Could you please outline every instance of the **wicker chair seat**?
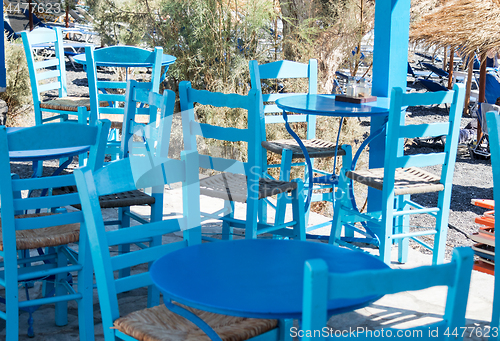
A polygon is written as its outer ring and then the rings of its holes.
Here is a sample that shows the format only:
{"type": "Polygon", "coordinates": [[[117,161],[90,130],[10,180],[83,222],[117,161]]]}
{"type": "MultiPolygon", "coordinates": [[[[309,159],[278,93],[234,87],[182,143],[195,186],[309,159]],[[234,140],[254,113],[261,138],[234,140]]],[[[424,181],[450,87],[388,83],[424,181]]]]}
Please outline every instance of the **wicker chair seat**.
{"type": "MultiPolygon", "coordinates": [[[[208,337],[202,330],[186,319],[168,310],[164,305],[161,305],[150,308],[133,312],[124,317],[119,318],[114,322],[114,326],[120,331],[141,341],[211,341],[208,337]]],[[[255,319],[229,316],[217,314],[199,310],[192,308],[184,307],[194,313],[209,325],[220,337],[223,341],[242,341],[259,335],[277,327],[277,320],[255,319]]]]}
{"type": "MultiPolygon", "coordinates": [[[[82,106],[86,107],[87,111],[90,111],[90,98],[86,97],[61,97],[63,98],[58,98],[51,100],[45,101],[40,103],[40,107],[46,109],[60,110],[78,112],[78,107],[82,106]]],[[[99,106],[107,106],[109,102],[101,101],[99,106]]]]}
{"type": "MultiPolygon", "coordinates": [[[[240,174],[226,173],[222,173],[200,180],[200,192],[201,194],[226,200],[246,203],[247,199],[247,176],[240,174]]],[[[289,192],[297,188],[297,183],[281,181],[264,178],[260,178],[259,183],[259,199],[260,199],[287,192],[289,192]]]]}
{"type": "MultiPolygon", "coordinates": [[[[444,187],[441,183],[439,177],[424,170],[414,167],[408,168],[400,168],[396,169],[394,194],[397,195],[413,194],[435,192],[443,191],[444,187]]],[[[383,190],[384,168],[378,168],[352,172],[348,171],[346,174],[348,178],[379,190],[383,190]]]]}
{"type": "MultiPolygon", "coordinates": [[[[78,242],[79,238],[80,226],[79,222],[74,224],[70,224],[29,230],[20,230],[16,231],[16,246],[18,250],[23,250],[47,247],[53,247],[78,242]]],[[[53,213],[40,213],[36,214],[18,215],[16,218],[30,218],[53,215],[53,213]]],[[[3,245],[1,219],[0,220],[0,251],[4,250],[3,245]]]]}
{"type": "MultiPolygon", "coordinates": [[[[155,198],[139,190],[134,190],[130,191],[124,192],[101,196],[99,198],[101,208],[110,208],[125,207],[137,205],[151,205],[155,203],[155,198]]],[[[68,193],[73,193],[77,192],[75,185],[70,187],[65,187],[54,189],[53,194],[56,195],[68,193]]],[[[81,205],[77,204],[78,205],[73,205],[76,209],[81,209],[81,205]]]]}
{"type": "MultiPolygon", "coordinates": [[[[304,145],[308,153],[311,158],[318,158],[335,157],[335,149],[337,149],[337,156],[341,156],[345,155],[345,151],[341,148],[337,148],[335,144],[331,142],[318,139],[312,139],[308,140],[303,140],[304,145]]],[[[282,154],[283,149],[288,149],[292,151],[292,159],[299,158],[304,158],[304,155],[297,142],[293,139],[289,139],[287,140],[263,141],[261,144],[265,149],[277,154],[282,154]]]]}

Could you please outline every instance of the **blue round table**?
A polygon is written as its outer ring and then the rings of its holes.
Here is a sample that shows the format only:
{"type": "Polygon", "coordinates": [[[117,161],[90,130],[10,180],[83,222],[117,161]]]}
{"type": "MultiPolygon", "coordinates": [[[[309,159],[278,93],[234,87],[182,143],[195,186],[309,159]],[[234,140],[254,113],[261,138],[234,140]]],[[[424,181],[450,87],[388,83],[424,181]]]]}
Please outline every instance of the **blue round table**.
{"type": "MultiPolygon", "coordinates": [[[[384,117],[388,116],[390,102],[388,97],[378,97],[376,101],[358,104],[339,101],[335,100],[335,95],[326,95],[316,94],[312,95],[308,95],[299,95],[281,98],[276,101],[276,105],[283,110],[283,117],[285,121],[285,127],[292,137],[296,140],[304,155],[309,175],[309,181],[308,192],[305,204],[305,211],[309,209],[314,183],[320,183],[333,185],[338,183],[338,178],[335,174],[314,178],[312,164],[308,153],[304,145],[298,136],[291,128],[288,122],[287,112],[336,117],[384,117]]],[[[381,128],[364,141],[358,150],[353,160],[354,166],[361,152],[368,143],[385,131],[385,123],[381,128]]],[[[337,137],[337,146],[338,144],[341,130],[342,118],[339,125],[337,137]]],[[[337,155],[335,152],[333,171],[336,167],[337,155]]]]}
{"type": "Polygon", "coordinates": [[[379,116],[388,116],[389,100],[387,97],[378,97],[376,101],[359,104],[337,101],[335,99],[335,95],[299,95],[277,99],[276,103],[279,108],[287,112],[315,115],[341,117],[356,117],[379,116]]]}
{"type": "MultiPolygon", "coordinates": [[[[201,244],[184,248],[170,253],[155,261],[150,270],[150,274],[153,281],[163,294],[166,304],[171,300],[206,311],[234,316],[271,319],[300,319],[302,315],[303,277],[305,260],[320,258],[325,260],[331,273],[342,273],[370,269],[387,269],[388,266],[373,256],[362,252],[349,250],[323,243],[287,240],[254,239],[252,240],[236,240],[201,244]]],[[[328,307],[330,315],[351,311],[365,306],[380,297],[371,296],[357,299],[339,299],[330,301],[328,307]]]]}

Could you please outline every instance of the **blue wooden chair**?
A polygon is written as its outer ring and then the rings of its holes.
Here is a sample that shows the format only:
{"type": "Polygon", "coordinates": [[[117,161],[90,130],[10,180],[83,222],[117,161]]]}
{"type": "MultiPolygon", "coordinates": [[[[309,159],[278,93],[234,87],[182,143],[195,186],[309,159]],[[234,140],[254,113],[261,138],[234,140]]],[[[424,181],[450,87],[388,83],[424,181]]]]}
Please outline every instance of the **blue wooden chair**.
{"type": "MultiPolygon", "coordinates": [[[[406,263],[409,238],[433,251],[433,264],[443,263],[446,241],[452,182],[458,143],[460,123],[465,94],[463,85],[455,84],[453,91],[447,91],[427,93],[404,93],[401,88],[392,89],[387,131],[385,158],[383,168],[354,171],[344,168],[341,171],[339,187],[339,205],[335,206],[330,239],[330,243],[352,246],[341,239],[342,227],[356,231],[367,237],[365,241],[378,246],[380,251],[380,259],[389,264],[391,253],[391,244],[398,243],[398,261],[406,263]],[[413,125],[405,125],[405,112],[401,108],[409,106],[439,104],[442,103],[451,103],[448,122],[413,125]],[[381,211],[361,213],[356,209],[349,194],[352,181],[377,189],[381,191],[381,211]],[[405,155],[403,149],[404,139],[411,138],[433,137],[446,135],[445,151],[437,153],[405,155]],[[409,218],[410,214],[428,214],[436,218],[436,227],[423,227],[409,232],[409,218]],[[438,192],[437,206],[427,208],[411,200],[411,194],[438,192]],[[440,176],[430,173],[419,167],[442,165],[440,176]],[[425,235],[435,236],[431,246],[418,238],[425,235]]],[[[350,146],[345,146],[346,150],[350,153],[350,146]]]]}
{"type": "MultiPolygon", "coordinates": [[[[355,332],[353,336],[348,333],[342,336],[333,335],[332,339],[374,340],[379,338],[394,339],[463,340],[463,333],[458,332],[458,338],[452,335],[454,330],[460,331],[465,325],[465,315],[468,298],[471,274],[473,263],[473,250],[463,247],[454,249],[452,261],[446,264],[420,267],[409,269],[394,269],[352,272],[348,273],[329,273],[326,263],[320,259],[309,260],[304,265],[304,286],[302,324],[302,331],[323,331],[329,317],[327,313],[327,305],[329,300],[355,298],[361,298],[369,296],[381,296],[406,291],[413,291],[438,286],[448,286],[445,312],[441,320],[431,324],[405,329],[383,328],[384,332],[377,330],[355,332]],[[429,336],[429,330],[438,331],[438,335],[429,336]]],[[[304,333],[305,337],[301,338],[302,341],[327,339],[323,335],[313,337],[304,333]]]]}
{"type": "MultiPolygon", "coordinates": [[[[308,80],[308,94],[317,94],[317,62],[314,58],[306,64],[286,60],[259,65],[255,60],[249,62],[250,75],[252,88],[262,91],[262,81],[270,79],[292,79],[303,78],[308,80]]],[[[308,177],[305,162],[297,162],[298,159],[304,159],[303,153],[296,141],[292,138],[284,140],[267,140],[268,133],[263,132],[261,144],[263,148],[263,175],[269,178],[268,168],[280,168],[280,181],[290,181],[291,167],[304,167],[306,179],[308,177]],[[281,155],[281,164],[269,165],[267,161],[267,152],[281,155]]],[[[316,138],[316,115],[308,115],[294,114],[288,116],[289,122],[305,122],[307,126],[306,136],[303,142],[313,163],[315,158],[328,158],[345,155],[345,150],[337,148],[335,143],[316,138]]],[[[285,122],[281,114],[282,110],[273,103],[280,98],[297,95],[297,93],[287,93],[271,90],[272,93],[262,94],[261,102],[269,104],[263,104],[264,116],[261,115],[263,130],[267,124],[284,124],[285,122]]],[[[276,224],[283,223],[285,219],[286,203],[286,195],[280,195],[276,205],[276,224]]],[[[314,192],[311,201],[326,201],[333,202],[333,191],[324,193],[314,192]]],[[[316,190],[332,188],[332,184],[323,184],[317,183],[314,188],[316,190]]],[[[313,169],[315,173],[323,174],[326,178],[331,172],[317,169],[313,169]]],[[[303,190],[307,191],[308,184],[307,180],[303,190]]],[[[306,213],[306,225],[308,220],[309,209],[306,213]]],[[[270,85],[265,87],[272,88],[270,85]]],[[[315,229],[312,227],[307,230],[315,229]]]]}
{"type": "Polygon", "coordinates": [[[189,149],[196,149],[198,136],[227,142],[229,146],[236,146],[236,142],[246,142],[247,159],[245,163],[231,158],[218,155],[200,155],[200,168],[211,169],[222,173],[200,180],[201,194],[226,200],[224,209],[212,214],[206,214],[207,218],[221,219],[223,223],[223,238],[232,238],[233,227],[245,228],[245,238],[254,238],[263,233],[271,233],[293,238],[305,239],[304,203],[302,183],[299,179],[289,182],[275,180],[263,177],[263,162],[260,144],[262,135],[260,116],[261,105],[259,92],[253,88],[247,96],[235,94],[225,94],[193,89],[188,81],[180,83],[179,88],[182,117],[184,148],[189,149]],[[194,103],[198,104],[203,109],[203,105],[241,110],[241,119],[244,120],[246,110],[247,128],[241,129],[204,124],[196,121],[194,103]],[[285,223],[269,225],[267,221],[262,219],[258,221],[257,216],[259,201],[274,195],[290,192],[293,212],[293,221],[285,223]],[[246,220],[238,220],[234,218],[234,202],[246,203],[246,220]]]}
{"type": "Polygon", "coordinates": [[[95,121],[97,117],[95,112],[90,113],[90,98],[82,97],[67,96],[66,74],[63,44],[63,35],[60,28],[51,29],[47,28],[39,28],[29,32],[24,31],[21,33],[29,71],[35,115],[35,124],[38,125],[51,121],[58,120],[64,121],[68,120],[68,115],[77,115],[79,123],[86,123],[88,119],[95,121]],[[40,61],[35,53],[37,44],[54,44],[55,53],[55,57],[45,59],[40,61]],[[52,90],[58,90],[58,97],[50,100],[43,100],[42,94],[52,90]],[[45,117],[43,113],[49,113],[45,117]]]}
{"type": "MultiPolygon", "coordinates": [[[[84,217],[89,220],[86,225],[92,256],[99,297],[105,340],[185,339],[202,340],[208,339],[196,325],[159,304],[159,295],[147,302],[148,309],[139,310],[140,303],[136,304],[139,309],[126,315],[120,310],[118,294],[142,287],[152,286],[153,284],[148,272],[150,263],[164,254],[185,247],[201,243],[200,211],[199,202],[199,179],[198,154],[194,151],[182,151],[180,160],[167,158],[169,145],[161,142],[156,152],[147,154],[148,157],[132,155],[126,158],[113,161],[94,173],[88,168],[75,169],[75,174],[84,217]],[[99,196],[122,191],[129,191],[137,188],[162,186],[174,182],[182,182],[183,215],[173,217],[143,225],[112,231],[106,231],[99,206],[99,196]],[[160,244],[162,236],[182,231],[183,237],[181,241],[168,244],[160,244]],[[127,253],[114,252],[115,247],[124,244],[138,243],[149,243],[148,247],[134,247],[127,253]],[[133,267],[132,274],[123,278],[115,278],[112,272],[133,267]]],[[[264,333],[268,330],[269,320],[238,318],[209,313],[194,309],[188,309],[202,319],[218,333],[223,340],[241,340],[264,333]]],[[[158,107],[165,108],[170,96],[151,93],[148,98],[158,107]]],[[[166,142],[170,135],[171,121],[160,122],[159,141],[166,142]]],[[[278,326],[278,321],[270,320],[274,326],[278,326]]],[[[258,340],[268,340],[259,336],[258,340]]],[[[142,306],[146,308],[146,301],[142,306]]]]}
{"type": "MultiPolygon", "coordinates": [[[[493,194],[496,202],[500,202],[500,125],[500,117],[496,111],[490,111],[485,113],[488,127],[488,131],[490,146],[491,165],[493,173],[493,181],[496,186],[493,186],[493,194]]],[[[495,271],[494,291],[493,308],[491,326],[492,330],[499,330],[500,326],[500,271],[495,271]]],[[[500,335],[496,333],[490,336],[490,340],[500,340],[500,335]]],[[[499,231],[500,227],[498,227],[500,219],[496,219],[495,222],[495,231],[499,231]]]]}
{"type": "MultiPolygon", "coordinates": [[[[112,159],[116,159],[120,153],[120,140],[119,131],[122,127],[123,122],[125,95],[126,81],[97,80],[97,65],[113,64],[119,62],[123,65],[128,62],[132,65],[143,62],[152,64],[151,82],[148,82],[151,91],[158,92],[161,75],[162,48],[157,46],[153,52],[141,48],[130,46],[115,46],[107,47],[95,50],[93,46],[88,46],[85,48],[86,62],[86,69],[89,86],[90,104],[92,112],[97,112],[97,117],[109,119],[112,123],[112,131],[109,138],[106,154],[112,155],[112,159]]],[[[151,117],[147,115],[136,115],[136,121],[141,123],[148,124],[151,117]]]]}
{"type": "Polygon", "coordinates": [[[67,302],[75,299],[78,303],[80,341],[93,339],[92,295],[92,270],[86,237],[80,238],[80,229],[85,223],[81,212],[69,212],[63,209],[56,210],[57,214],[52,212],[57,208],[80,203],[78,194],[21,198],[20,192],[24,190],[39,190],[75,185],[74,174],[37,178],[21,179],[17,176],[11,177],[9,158],[9,152],[73,147],[90,145],[89,169],[95,169],[102,166],[104,159],[104,149],[110,123],[98,121],[96,125],[92,126],[69,123],[53,123],[16,130],[8,133],[6,127],[0,127],[0,165],[1,225],[0,257],[2,258],[0,278],[0,286],[6,290],[0,317],[6,320],[6,340],[18,340],[20,310],[28,311],[28,336],[34,336],[32,313],[42,304],[55,304],[55,323],[60,326],[68,324],[67,302]],[[29,299],[29,288],[34,281],[44,281],[44,298],[29,299]],[[68,247],[72,243],[80,243],[78,256],[68,247]],[[24,285],[27,301],[21,298],[19,292],[21,281],[24,285]],[[73,285],[73,274],[78,274],[77,290],[73,285]],[[37,255],[28,251],[39,249],[37,255]],[[32,213],[40,209],[42,213],[32,213]]]}

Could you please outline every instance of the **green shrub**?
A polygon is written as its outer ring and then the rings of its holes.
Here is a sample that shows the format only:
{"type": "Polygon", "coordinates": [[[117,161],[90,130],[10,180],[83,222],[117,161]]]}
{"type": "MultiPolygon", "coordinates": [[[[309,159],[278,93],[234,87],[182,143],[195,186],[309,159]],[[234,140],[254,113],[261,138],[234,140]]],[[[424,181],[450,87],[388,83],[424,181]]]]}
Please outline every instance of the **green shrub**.
{"type": "Polygon", "coordinates": [[[6,91],[0,94],[0,98],[7,103],[8,110],[4,118],[4,124],[8,126],[23,124],[22,121],[26,119],[29,113],[32,117],[32,99],[30,83],[30,78],[24,51],[22,44],[20,39],[13,41],[9,41],[5,38],[5,45],[6,83],[6,91]]]}

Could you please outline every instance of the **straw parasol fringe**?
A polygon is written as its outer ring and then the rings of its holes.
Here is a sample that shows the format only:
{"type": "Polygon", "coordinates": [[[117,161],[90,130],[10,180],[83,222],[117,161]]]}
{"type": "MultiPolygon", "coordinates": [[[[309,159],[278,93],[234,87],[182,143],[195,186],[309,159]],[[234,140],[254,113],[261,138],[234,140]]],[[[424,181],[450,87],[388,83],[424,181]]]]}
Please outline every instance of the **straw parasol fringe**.
{"type": "Polygon", "coordinates": [[[500,0],[483,0],[479,1],[465,0],[452,0],[439,7],[413,24],[410,31],[410,41],[425,46],[445,47],[450,46],[457,48],[457,52],[463,56],[467,56],[474,52],[483,53],[500,49],[500,30],[498,30],[500,22],[500,0]]]}

